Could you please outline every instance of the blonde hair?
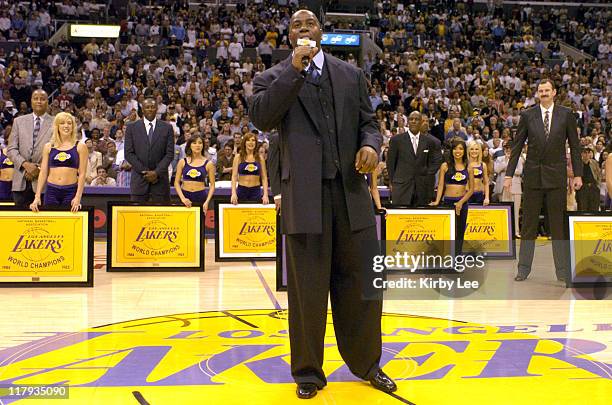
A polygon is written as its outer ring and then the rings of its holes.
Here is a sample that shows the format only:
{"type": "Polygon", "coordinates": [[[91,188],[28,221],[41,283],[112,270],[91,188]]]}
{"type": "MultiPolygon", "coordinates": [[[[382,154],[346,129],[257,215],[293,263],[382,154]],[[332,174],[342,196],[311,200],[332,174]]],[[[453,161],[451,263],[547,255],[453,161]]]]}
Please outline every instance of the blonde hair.
{"type": "Polygon", "coordinates": [[[63,112],[59,112],[55,117],[53,123],[53,131],[51,141],[51,146],[54,147],[58,146],[62,143],[60,135],[59,130],[60,121],[70,120],[72,124],[72,131],[70,139],[71,143],[77,143],[77,126],[75,117],[69,113],[63,112]]]}
{"type": "Polygon", "coordinates": [[[477,147],[479,151],[477,159],[478,164],[482,163],[482,159],[483,155],[482,145],[479,142],[475,141],[470,141],[467,145],[467,150],[468,162],[471,158],[470,155],[470,151],[472,147],[476,146],[477,147]]]}

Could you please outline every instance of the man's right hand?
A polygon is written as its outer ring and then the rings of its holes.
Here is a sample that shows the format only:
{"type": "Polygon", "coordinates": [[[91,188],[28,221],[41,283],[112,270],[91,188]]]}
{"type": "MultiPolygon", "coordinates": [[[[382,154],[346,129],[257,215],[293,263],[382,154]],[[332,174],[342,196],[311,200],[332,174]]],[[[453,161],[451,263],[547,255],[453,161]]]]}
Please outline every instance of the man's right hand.
{"type": "Polygon", "coordinates": [[[39,174],[40,170],[36,164],[29,162],[24,162],[22,165],[25,171],[25,176],[26,180],[31,181],[37,178],[39,174]]]}
{"type": "Polygon", "coordinates": [[[507,177],[504,177],[504,184],[503,186],[505,191],[509,193],[511,190],[512,183],[512,179],[513,178],[505,176],[507,177]]]}
{"type": "Polygon", "coordinates": [[[308,46],[298,46],[294,49],[292,61],[292,65],[299,73],[305,68],[302,63],[302,59],[306,56],[311,60],[318,53],[319,49],[316,47],[312,48],[308,46]]]}

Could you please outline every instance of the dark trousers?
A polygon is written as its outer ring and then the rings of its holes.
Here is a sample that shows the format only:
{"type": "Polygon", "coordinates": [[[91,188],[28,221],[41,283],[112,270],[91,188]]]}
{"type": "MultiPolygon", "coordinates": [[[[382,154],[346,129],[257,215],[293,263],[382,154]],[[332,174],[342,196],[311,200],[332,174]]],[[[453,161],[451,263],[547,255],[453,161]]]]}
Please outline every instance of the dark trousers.
{"type": "MultiPolygon", "coordinates": [[[[32,183],[30,181],[26,181],[26,188],[22,191],[13,191],[13,196],[16,208],[19,208],[29,210],[30,204],[34,201],[35,193],[32,187],[32,183]]],[[[43,200],[42,195],[40,200],[43,200]]]]}
{"type": "Polygon", "coordinates": [[[166,183],[162,183],[159,181],[154,184],[149,184],[147,188],[147,192],[143,194],[131,194],[131,202],[140,202],[145,203],[150,201],[154,203],[161,203],[170,204],[170,186],[166,183]]]}
{"type": "Polygon", "coordinates": [[[474,191],[468,202],[471,204],[483,205],[484,201],[484,191],[474,191]]]}
{"type": "Polygon", "coordinates": [[[592,184],[585,184],[581,189],[576,191],[576,199],[579,211],[599,211],[600,201],[600,193],[599,189],[596,185],[592,184]]]}
{"type": "Polygon", "coordinates": [[[132,202],[139,202],[146,203],[150,201],[150,202],[157,203],[170,203],[170,199],[169,195],[153,194],[147,194],[143,195],[131,195],[131,197],[130,198],[132,202]]]}
{"type": "Polygon", "coordinates": [[[381,323],[382,299],[364,300],[362,294],[363,272],[373,273],[371,257],[379,252],[374,243],[377,239],[375,226],[351,232],[341,179],[323,180],[322,196],[323,234],[297,234],[287,235],[289,327],[291,351],[291,373],[297,383],[311,382],[322,388],[327,382],[322,369],[327,313],[328,293],[331,297],[333,321],[339,352],[352,373],[363,379],[369,379],[378,372],[381,353],[381,323]]]}
{"type": "Polygon", "coordinates": [[[523,220],[521,228],[521,239],[518,269],[519,274],[526,277],[531,271],[535,247],[535,240],[538,234],[539,216],[544,200],[546,200],[547,215],[550,225],[552,240],[553,255],[557,277],[568,277],[568,247],[567,238],[564,231],[564,212],[566,211],[567,197],[566,188],[542,189],[537,189],[525,187],[523,197],[523,220]]]}

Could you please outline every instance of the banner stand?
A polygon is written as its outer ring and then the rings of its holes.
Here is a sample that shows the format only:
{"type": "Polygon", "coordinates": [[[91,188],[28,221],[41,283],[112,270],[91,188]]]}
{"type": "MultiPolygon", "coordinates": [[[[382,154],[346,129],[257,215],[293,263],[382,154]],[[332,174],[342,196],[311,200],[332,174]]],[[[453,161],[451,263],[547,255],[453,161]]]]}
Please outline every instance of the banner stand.
{"type": "Polygon", "coordinates": [[[276,209],[274,204],[242,203],[236,205],[222,201],[215,201],[215,262],[222,262],[264,260],[272,261],[276,259],[277,245],[276,239],[277,229],[276,209]]]}
{"type": "Polygon", "coordinates": [[[188,208],[182,205],[170,205],[164,204],[108,201],[107,240],[107,272],[155,272],[204,271],[205,254],[204,219],[202,207],[198,205],[188,208]]]}
{"type": "Polygon", "coordinates": [[[0,208],[0,228],[3,232],[0,248],[0,287],[94,287],[94,240],[93,207],[84,207],[75,214],[64,208],[44,208],[38,213],[2,204],[0,208]]]}
{"type": "Polygon", "coordinates": [[[607,288],[612,286],[612,217],[609,212],[597,212],[565,211],[565,233],[569,241],[569,259],[570,273],[566,283],[566,287],[591,288],[594,298],[600,299],[607,297],[607,288]]]}

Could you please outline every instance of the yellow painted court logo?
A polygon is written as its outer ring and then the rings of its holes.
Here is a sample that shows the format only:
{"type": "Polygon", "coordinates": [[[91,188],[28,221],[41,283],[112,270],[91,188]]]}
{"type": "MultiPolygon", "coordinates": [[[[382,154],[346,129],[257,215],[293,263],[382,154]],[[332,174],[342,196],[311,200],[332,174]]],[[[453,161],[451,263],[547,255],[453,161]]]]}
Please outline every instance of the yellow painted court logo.
{"type": "MultiPolygon", "coordinates": [[[[295,385],[290,372],[290,353],[286,311],[266,310],[241,310],[179,314],[141,319],[92,328],[78,333],[61,333],[19,346],[0,350],[0,387],[22,384],[66,385],[70,387],[69,399],[62,403],[86,404],[135,403],[132,392],[137,391],[151,404],[270,404],[295,401],[295,385]]],[[[606,345],[595,341],[575,339],[542,339],[531,333],[525,333],[523,327],[482,325],[442,319],[385,313],[382,323],[382,354],[380,365],[398,384],[397,395],[419,404],[608,404],[610,389],[610,366],[593,356],[606,350],[606,345]]],[[[350,373],[338,352],[330,315],[325,340],[323,368],[329,384],[319,395],[316,403],[361,404],[401,403],[395,398],[373,389],[350,373]]]]}

